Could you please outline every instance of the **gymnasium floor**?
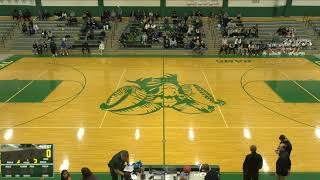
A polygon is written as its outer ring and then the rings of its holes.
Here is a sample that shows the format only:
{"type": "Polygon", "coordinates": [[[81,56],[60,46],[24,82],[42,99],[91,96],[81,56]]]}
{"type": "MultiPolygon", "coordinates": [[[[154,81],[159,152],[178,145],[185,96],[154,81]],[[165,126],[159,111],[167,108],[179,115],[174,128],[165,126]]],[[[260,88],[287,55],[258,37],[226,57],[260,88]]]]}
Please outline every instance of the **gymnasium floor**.
{"type": "Polygon", "coordinates": [[[277,157],[274,151],[279,143],[278,138],[280,134],[286,134],[293,143],[292,162],[292,172],[315,172],[320,170],[320,159],[319,155],[320,141],[316,136],[315,129],[320,123],[320,68],[317,63],[318,59],[312,56],[304,58],[226,58],[214,56],[190,57],[181,55],[174,57],[149,56],[71,57],[62,58],[40,57],[25,57],[0,70],[0,126],[3,134],[10,127],[13,131],[13,137],[7,141],[1,136],[0,143],[47,143],[54,144],[55,171],[59,171],[60,166],[64,160],[69,160],[69,171],[78,172],[85,165],[97,172],[107,172],[107,161],[119,150],[128,149],[132,161],[141,160],[145,164],[194,164],[198,162],[220,165],[222,172],[241,172],[243,158],[248,153],[250,144],[256,144],[265,161],[264,170],[274,171],[277,157]],[[79,128],[83,128],[84,132],[79,132],[79,128]]]}

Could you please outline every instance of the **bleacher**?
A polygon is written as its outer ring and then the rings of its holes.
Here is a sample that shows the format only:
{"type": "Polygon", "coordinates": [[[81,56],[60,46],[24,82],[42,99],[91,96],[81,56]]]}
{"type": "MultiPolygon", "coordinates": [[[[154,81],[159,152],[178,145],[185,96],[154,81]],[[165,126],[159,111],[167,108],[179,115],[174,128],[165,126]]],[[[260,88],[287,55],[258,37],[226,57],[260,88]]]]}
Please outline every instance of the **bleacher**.
{"type": "MultiPolygon", "coordinates": [[[[254,27],[252,26],[258,25],[258,38],[254,37],[246,38],[247,43],[248,42],[253,42],[254,44],[258,44],[261,42],[265,43],[269,43],[273,41],[278,42],[282,41],[286,38],[285,37],[281,37],[277,34],[277,30],[281,27],[285,27],[294,28],[295,30],[295,38],[302,39],[310,39],[313,44],[314,45],[310,49],[306,49],[303,51],[310,52],[314,51],[318,49],[318,46],[314,43],[315,41],[314,36],[313,38],[312,34],[308,33],[304,23],[302,21],[290,20],[274,20],[268,21],[255,19],[255,20],[246,19],[242,22],[244,27],[254,27]]],[[[222,37],[221,33],[217,33],[219,34],[217,37],[220,44],[221,46],[221,41],[222,37]]],[[[234,42],[234,37],[229,37],[228,40],[230,42],[234,42]]]]}
{"type": "MultiPolygon", "coordinates": [[[[140,21],[135,22],[131,21],[129,21],[124,28],[122,32],[127,31],[131,28],[136,28],[138,31],[138,35],[132,38],[128,41],[127,40],[126,45],[125,47],[120,43],[119,42],[119,47],[123,49],[124,48],[152,48],[154,50],[159,50],[164,49],[163,44],[163,37],[159,38],[162,40],[159,42],[149,41],[148,40],[146,44],[142,44],[141,41],[141,37],[143,29],[144,28],[140,21]]],[[[165,17],[161,18],[163,19],[153,22],[156,26],[156,31],[160,32],[163,34],[167,31],[163,29],[164,23],[164,19],[165,17]]],[[[187,43],[193,38],[195,34],[192,34],[192,36],[187,36],[185,33],[184,36],[183,40],[184,44],[179,44],[178,42],[178,47],[173,49],[178,49],[183,50],[186,43],[187,43]]],[[[171,17],[167,17],[169,21],[170,30],[168,31],[167,32],[172,33],[173,31],[172,29],[173,25],[171,17]]],[[[201,37],[206,43],[206,31],[201,31],[201,37]]],[[[189,18],[187,25],[192,23],[190,19],[192,18],[189,18]]],[[[121,34],[120,34],[118,39],[120,39],[121,34]]],[[[171,48],[166,49],[169,50],[173,48],[171,48]]],[[[203,22],[203,26],[205,25],[203,22]]],[[[205,28],[200,28],[203,29],[205,28]]]]}
{"type": "Polygon", "coordinates": [[[0,21],[0,46],[5,47],[6,47],[7,41],[9,41],[12,37],[14,32],[13,30],[17,24],[17,22],[13,21],[0,21]]]}
{"type": "Polygon", "coordinates": [[[15,39],[10,46],[12,51],[13,50],[30,50],[30,52],[32,48],[32,44],[35,42],[42,42],[47,40],[43,38],[41,36],[41,30],[51,31],[53,33],[55,41],[56,41],[57,45],[59,45],[62,38],[68,36],[67,40],[67,44],[68,46],[72,46],[77,37],[78,32],[79,34],[80,26],[66,26],[66,22],[64,21],[35,21],[34,24],[38,25],[39,29],[39,31],[35,32],[37,33],[30,36],[27,34],[23,34],[22,31],[19,32],[15,39]]]}

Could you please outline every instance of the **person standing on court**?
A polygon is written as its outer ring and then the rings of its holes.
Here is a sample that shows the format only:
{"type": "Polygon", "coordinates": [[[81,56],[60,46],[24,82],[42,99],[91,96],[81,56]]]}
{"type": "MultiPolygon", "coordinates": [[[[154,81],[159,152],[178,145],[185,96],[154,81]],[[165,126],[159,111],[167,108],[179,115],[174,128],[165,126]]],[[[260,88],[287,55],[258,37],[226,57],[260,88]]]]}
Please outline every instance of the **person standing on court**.
{"type": "Polygon", "coordinates": [[[262,156],[255,151],[257,151],[257,147],[255,145],[251,145],[250,148],[251,153],[247,155],[243,163],[243,174],[244,180],[258,180],[259,178],[259,169],[261,169],[263,165],[263,163],[262,156]]]}
{"type": "Polygon", "coordinates": [[[279,146],[278,151],[279,156],[277,161],[276,164],[276,180],[286,180],[288,175],[289,175],[291,167],[291,162],[289,154],[286,149],[286,145],[283,143],[282,142],[279,146]]]}
{"type": "Polygon", "coordinates": [[[112,177],[112,180],[118,180],[118,175],[120,175],[122,180],[125,175],[125,173],[123,171],[127,163],[128,165],[129,163],[129,155],[128,151],[124,150],[122,150],[113,156],[111,160],[109,161],[108,166],[110,168],[110,172],[112,177]]]}
{"type": "Polygon", "coordinates": [[[285,144],[286,146],[286,151],[288,152],[289,156],[290,156],[292,149],[292,144],[291,143],[285,135],[280,135],[279,138],[280,142],[279,147],[281,143],[282,144],[285,144]]]}

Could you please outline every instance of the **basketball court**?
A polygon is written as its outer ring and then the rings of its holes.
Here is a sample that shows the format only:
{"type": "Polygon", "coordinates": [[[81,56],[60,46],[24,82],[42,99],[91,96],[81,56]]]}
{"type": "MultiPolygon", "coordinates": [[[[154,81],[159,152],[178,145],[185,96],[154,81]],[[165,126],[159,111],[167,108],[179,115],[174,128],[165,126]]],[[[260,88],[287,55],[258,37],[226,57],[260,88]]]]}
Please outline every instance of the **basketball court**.
{"type": "Polygon", "coordinates": [[[277,157],[274,151],[279,143],[278,138],[280,134],[285,134],[293,142],[292,165],[292,172],[313,172],[320,168],[320,159],[313,156],[319,151],[320,145],[314,130],[320,123],[319,109],[320,105],[320,68],[315,57],[309,56],[298,58],[258,58],[206,56],[202,57],[178,56],[132,56],[88,57],[77,57],[55,58],[47,57],[25,57],[0,70],[0,124],[3,134],[9,129],[13,130],[11,139],[6,140],[1,136],[1,143],[47,143],[54,144],[55,158],[55,171],[59,171],[60,166],[64,160],[69,160],[69,171],[78,171],[86,165],[96,172],[108,172],[107,163],[113,154],[123,149],[128,149],[132,161],[141,160],[145,164],[191,164],[199,163],[219,164],[222,172],[241,172],[243,159],[248,152],[250,144],[256,144],[265,161],[264,170],[274,171],[277,157]]]}

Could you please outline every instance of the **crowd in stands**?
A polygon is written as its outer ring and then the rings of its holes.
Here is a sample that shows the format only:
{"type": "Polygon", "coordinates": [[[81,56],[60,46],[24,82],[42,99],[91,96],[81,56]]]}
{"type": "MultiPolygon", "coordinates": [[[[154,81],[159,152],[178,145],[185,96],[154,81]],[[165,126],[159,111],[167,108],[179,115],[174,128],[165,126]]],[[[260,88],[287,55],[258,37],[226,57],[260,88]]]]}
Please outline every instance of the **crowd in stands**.
{"type": "Polygon", "coordinates": [[[22,20],[22,19],[26,21],[28,20],[29,22],[31,19],[31,12],[27,9],[22,10],[20,9],[21,10],[14,9],[13,14],[12,12],[12,16],[13,20],[22,20]]]}
{"type": "Polygon", "coordinates": [[[219,54],[223,53],[227,55],[231,54],[238,55],[246,55],[250,56],[265,55],[304,55],[304,52],[301,52],[301,50],[307,49],[312,46],[311,40],[305,39],[299,39],[295,37],[295,28],[282,26],[276,31],[274,36],[270,37],[270,41],[263,41],[259,40],[259,29],[258,25],[250,27],[244,26],[241,20],[241,14],[239,13],[236,18],[229,18],[227,13],[221,13],[214,16],[219,22],[218,28],[220,28],[223,36],[220,49],[219,54]]]}
{"type": "MultiPolygon", "coordinates": [[[[179,16],[176,11],[172,12],[170,17],[161,17],[159,12],[147,12],[143,10],[137,10],[131,12],[129,24],[122,33],[119,39],[120,44],[124,47],[151,47],[155,45],[159,45],[166,49],[180,48],[189,49],[201,54],[209,49],[204,41],[205,37],[201,12],[195,10],[190,14],[186,13],[182,16],[179,16]]],[[[218,22],[218,26],[223,36],[221,47],[219,53],[222,54],[230,54],[256,56],[259,55],[281,55],[285,54],[292,55],[301,55],[305,54],[300,50],[310,49],[312,45],[311,40],[298,38],[296,36],[296,31],[294,27],[281,26],[269,40],[259,40],[259,25],[245,26],[242,21],[240,12],[235,18],[230,18],[226,12],[212,15],[218,22]]],[[[90,53],[90,43],[95,41],[100,53],[104,50],[104,42],[107,36],[107,32],[111,29],[112,22],[122,22],[122,9],[118,7],[111,10],[105,10],[100,17],[100,21],[95,19],[88,10],[82,15],[83,24],[80,31],[80,37],[83,54],[90,53]]],[[[43,39],[47,39],[47,43],[38,42],[33,44],[33,54],[42,54],[48,51],[44,48],[48,44],[55,43],[53,32],[39,28],[35,21],[31,19],[31,12],[26,8],[25,10],[13,10],[13,20],[24,20],[22,24],[22,32],[27,35],[31,36],[40,32],[43,39]]],[[[78,25],[78,20],[73,12],[67,13],[66,11],[58,10],[53,13],[54,18],[59,21],[66,21],[66,26],[78,25]]],[[[45,21],[50,15],[47,10],[42,9],[38,11],[38,20],[45,21]]],[[[60,44],[62,55],[68,55],[67,50],[69,47],[63,43],[70,36],[66,35],[60,44]]]]}
{"type": "Polygon", "coordinates": [[[173,11],[170,18],[168,17],[161,18],[159,12],[154,13],[152,12],[147,13],[143,11],[138,10],[131,13],[131,21],[129,25],[121,35],[119,40],[121,44],[125,47],[150,47],[154,44],[162,44],[164,48],[168,49],[171,48],[181,48],[192,49],[197,52],[202,52],[206,50],[206,46],[203,40],[204,35],[203,30],[203,24],[200,11],[194,11],[191,15],[187,14],[183,16],[178,16],[176,12],[177,11],[173,11]]]}

